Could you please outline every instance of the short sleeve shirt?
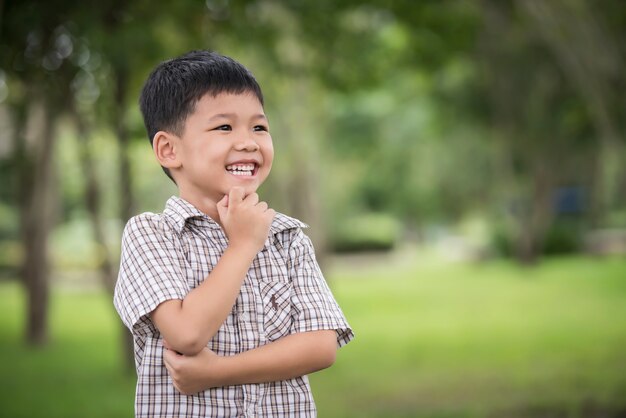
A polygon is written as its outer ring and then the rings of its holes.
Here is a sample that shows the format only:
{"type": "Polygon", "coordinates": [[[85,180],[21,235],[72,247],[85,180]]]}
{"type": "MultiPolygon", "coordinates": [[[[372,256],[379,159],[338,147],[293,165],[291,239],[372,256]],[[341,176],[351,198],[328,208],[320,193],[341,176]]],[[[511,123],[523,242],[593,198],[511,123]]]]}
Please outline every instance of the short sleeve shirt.
{"type": "MultiPolygon", "coordinates": [[[[174,387],[163,362],[163,348],[161,338],[149,315],[160,303],[173,299],[184,299],[188,292],[203,282],[218,262],[228,243],[222,228],[212,219],[181,198],[171,197],[162,214],[144,213],[129,220],[123,232],[121,262],[114,298],[115,308],[134,336],[134,352],[138,378],[135,403],[136,417],[309,417],[317,415],[307,376],[275,382],[214,388],[189,396],[180,394],[174,387]]],[[[253,349],[293,333],[320,330],[335,330],[339,347],[348,343],[354,335],[324,279],[316,261],[312,244],[302,230],[306,224],[278,212],[273,221],[268,238],[249,269],[232,310],[207,347],[219,355],[229,356],[253,349]]]]}

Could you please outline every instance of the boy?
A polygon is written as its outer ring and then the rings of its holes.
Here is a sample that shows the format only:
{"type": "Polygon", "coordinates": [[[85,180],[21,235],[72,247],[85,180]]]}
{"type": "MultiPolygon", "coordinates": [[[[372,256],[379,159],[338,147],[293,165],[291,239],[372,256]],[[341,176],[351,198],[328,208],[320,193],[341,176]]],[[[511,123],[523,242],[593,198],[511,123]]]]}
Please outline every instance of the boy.
{"type": "Polygon", "coordinates": [[[131,219],[123,232],[121,265],[114,298],[116,309],[133,334],[138,378],[135,405],[136,417],[233,417],[248,416],[279,417],[308,417],[317,414],[306,374],[331,366],[334,361],[337,348],[349,342],[354,335],[319,271],[310,240],[302,231],[304,223],[272,210],[255,192],[269,174],[273,159],[273,148],[260,87],[249,71],[238,62],[212,52],[195,51],[161,64],[150,75],[142,91],[139,103],[155,155],[167,175],[177,184],[180,197],[170,197],[162,214],[143,213],[131,219]]]}

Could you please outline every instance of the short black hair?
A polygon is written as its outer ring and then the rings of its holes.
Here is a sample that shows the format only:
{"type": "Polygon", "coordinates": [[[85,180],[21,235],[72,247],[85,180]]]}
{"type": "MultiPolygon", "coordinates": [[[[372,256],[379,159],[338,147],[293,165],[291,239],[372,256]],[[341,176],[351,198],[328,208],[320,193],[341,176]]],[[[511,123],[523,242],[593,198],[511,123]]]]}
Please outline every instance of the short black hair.
{"type": "MultiPolygon", "coordinates": [[[[264,101],[261,89],[251,72],[237,61],[212,51],[200,50],[195,50],[178,57],[161,63],[152,71],[144,85],[139,100],[139,105],[143,116],[144,122],[151,145],[155,134],[159,131],[166,131],[181,136],[184,132],[186,119],[195,109],[196,103],[207,94],[214,96],[224,93],[240,94],[246,92],[253,93],[264,106],[264,101]]],[[[164,172],[173,180],[171,174],[167,168],[163,167],[164,172]]]]}

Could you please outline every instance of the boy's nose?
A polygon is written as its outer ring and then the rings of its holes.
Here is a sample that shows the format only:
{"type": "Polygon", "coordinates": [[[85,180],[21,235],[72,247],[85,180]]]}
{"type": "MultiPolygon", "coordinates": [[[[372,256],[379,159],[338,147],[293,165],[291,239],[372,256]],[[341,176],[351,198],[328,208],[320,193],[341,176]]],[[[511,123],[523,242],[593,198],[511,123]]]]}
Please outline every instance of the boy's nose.
{"type": "Polygon", "coordinates": [[[238,151],[257,151],[259,148],[259,146],[255,140],[249,137],[245,137],[238,141],[235,145],[235,149],[238,151]]]}

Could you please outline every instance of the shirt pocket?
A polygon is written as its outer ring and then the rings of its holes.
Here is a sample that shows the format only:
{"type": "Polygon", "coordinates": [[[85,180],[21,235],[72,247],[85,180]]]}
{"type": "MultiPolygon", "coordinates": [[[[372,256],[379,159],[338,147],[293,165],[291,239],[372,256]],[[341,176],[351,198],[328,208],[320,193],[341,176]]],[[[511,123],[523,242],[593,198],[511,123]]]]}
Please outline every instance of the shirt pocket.
{"type": "Polygon", "coordinates": [[[290,282],[278,281],[260,281],[260,290],[263,307],[263,323],[265,336],[269,341],[273,341],[289,334],[292,326],[292,304],[291,300],[292,294],[292,286],[290,282]]]}

